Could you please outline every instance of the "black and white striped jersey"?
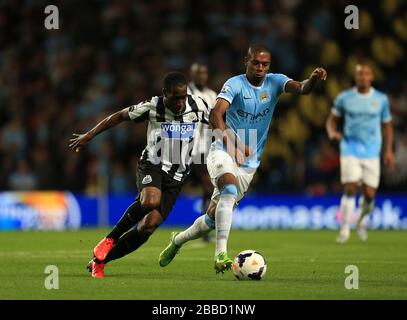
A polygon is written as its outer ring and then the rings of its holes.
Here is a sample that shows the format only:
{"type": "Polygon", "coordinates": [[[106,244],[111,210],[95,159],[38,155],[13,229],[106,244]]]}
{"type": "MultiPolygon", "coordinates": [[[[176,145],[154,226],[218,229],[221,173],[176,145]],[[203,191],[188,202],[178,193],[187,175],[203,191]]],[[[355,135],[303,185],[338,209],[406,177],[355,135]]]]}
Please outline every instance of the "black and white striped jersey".
{"type": "Polygon", "coordinates": [[[209,108],[206,102],[202,98],[187,94],[186,107],[185,112],[178,114],[174,114],[170,109],[165,107],[163,100],[163,96],[156,96],[151,99],[129,107],[129,118],[137,123],[148,119],[147,144],[141,155],[141,160],[145,160],[155,164],[160,164],[162,170],[178,181],[183,181],[189,173],[193,158],[192,153],[194,145],[194,139],[198,138],[199,134],[203,127],[208,128],[209,122],[209,108]]]}

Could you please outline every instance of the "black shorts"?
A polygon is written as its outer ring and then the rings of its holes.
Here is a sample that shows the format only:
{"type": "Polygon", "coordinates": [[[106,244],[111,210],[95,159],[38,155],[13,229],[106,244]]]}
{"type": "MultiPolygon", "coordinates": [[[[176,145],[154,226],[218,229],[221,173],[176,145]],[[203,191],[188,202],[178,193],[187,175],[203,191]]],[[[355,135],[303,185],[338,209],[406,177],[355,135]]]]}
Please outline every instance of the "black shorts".
{"type": "Polygon", "coordinates": [[[155,165],[147,161],[140,160],[137,170],[137,181],[138,195],[136,201],[140,200],[140,195],[143,188],[148,187],[155,187],[161,190],[161,194],[160,213],[165,221],[171,211],[182,188],[183,182],[175,180],[165,172],[161,170],[161,165],[155,165]]]}

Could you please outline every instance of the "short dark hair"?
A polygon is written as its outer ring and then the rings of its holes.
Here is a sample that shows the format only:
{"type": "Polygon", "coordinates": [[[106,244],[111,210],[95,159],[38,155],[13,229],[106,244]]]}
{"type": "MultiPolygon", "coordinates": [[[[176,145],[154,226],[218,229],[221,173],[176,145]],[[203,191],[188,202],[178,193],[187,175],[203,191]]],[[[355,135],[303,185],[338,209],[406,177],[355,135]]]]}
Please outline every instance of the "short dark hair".
{"type": "Polygon", "coordinates": [[[187,78],[185,74],[181,72],[175,71],[174,71],[166,74],[163,81],[164,87],[164,89],[169,91],[170,90],[175,86],[180,86],[187,85],[187,78]]]}
{"type": "Polygon", "coordinates": [[[255,52],[265,52],[270,54],[271,56],[271,53],[267,46],[266,46],[262,44],[254,44],[256,45],[252,45],[248,48],[247,55],[247,56],[251,56],[249,55],[255,52]]]}

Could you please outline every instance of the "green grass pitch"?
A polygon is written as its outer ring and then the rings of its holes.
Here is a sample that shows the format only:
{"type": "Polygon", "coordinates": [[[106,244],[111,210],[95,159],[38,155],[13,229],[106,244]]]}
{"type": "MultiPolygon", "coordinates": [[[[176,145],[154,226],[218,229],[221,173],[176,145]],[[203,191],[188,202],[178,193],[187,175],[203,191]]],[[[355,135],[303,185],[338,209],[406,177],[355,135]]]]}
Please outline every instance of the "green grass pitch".
{"type": "Polygon", "coordinates": [[[107,265],[105,279],[92,279],[85,268],[95,244],[106,234],[107,230],[92,229],[76,231],[54,232],[0,232],[0,299],[188,299],[378,299],[407,299],[407,232],[395,231],[370,231],[368,243],[361,243],[354,232],[350,241],[344,245],[335,243],[336,231],[248,231],[232,230],[229,242],[229,252],[231,256],[245,249],[254,249],[261,252],[266,258],[268,266],[267,275],[260,281],[237,281],[231,272],[216,275],[213,268],[214,243],[203,243],[200,239],[190,242],[184,246],[171,264],[162,269],[158,264],[158,255],[167,244],[171,230],[162,228],[157,231],[144,246],[137,251],[107,265]],[[47,290],[44,285],[47,275],[44,271],[47,265],[56,265],[59,271],[59,290],[47,290]],[[344,268],[348,265],[357,265],[359,272],[359,289],[347,290],[344,285],[347,275],[344,268]]]}

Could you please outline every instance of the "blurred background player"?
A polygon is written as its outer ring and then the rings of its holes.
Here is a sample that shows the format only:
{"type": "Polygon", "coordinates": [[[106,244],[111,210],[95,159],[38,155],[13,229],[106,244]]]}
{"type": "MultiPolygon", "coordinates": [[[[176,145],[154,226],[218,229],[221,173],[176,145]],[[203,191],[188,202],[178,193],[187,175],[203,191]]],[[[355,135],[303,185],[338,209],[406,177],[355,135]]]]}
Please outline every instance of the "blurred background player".
{"type": "Polygon", "coordinates": [[[188,93],[200,97],[206,101],[210,108],[213,108],[215,104],[217,95],[215,91],[211,89],[207,86],[209,78],[209,73],[207,65],[199,63],[193,63],[190,68],[190,80],[191,80],[188,84],[188,93]]]}
{"type": "MultiPolygon", "coordinates": [[[[204,140],[204,132],[198,133],[197,135],[201,134],[202,139],[195,139],[196,143],[193,150],[193,157],[200,160],[199,163],[194,163],[191,167],[191,178],[200,184],[202,195],[202,212],[206,212],[208,208],[213,190],[213,186],[208,173],[206,165],[206,159],[211,141],[204,140]]],[[[207,85],[209,77],[209,73],[207,65],[199,63],[193,63],[190,68],[190,81],[188,85],[188,93],[200,97],[205,100],[209,107],[209,110],[213,108],[215,104],[217,95],[215,91],[209,88],[207,85]]],[[[210,241],[210,235],[208,234],[201,238],[205,241],[210,241]]]]}
{"type": "Polygon", "coordinates": [[[208,233],[213,229],[216,229],[215,272],[223,272],[230,269],[233,261],[227,255],[227,243],[232,222],[233,211],[236,205],[243,197],[247,191],[255,173],[260,164],[260,157],[265,146],[273,113],[280,95],[284,92],[303,95],[308,94],[314,89],[320,80],[326,80],[327,74],[323,68],[316,68],[312,73],[309,78],[301,82],[292,80],[284,74],[276,73],[268,73],[271,61],[271,54],[268,48],[262,45],[249,46],[244,62],[246,69],[245,73],[233,77],[227,80],[217,98],[215,106],[210,113],[210,121],[213,130],[217,130],[222,134],[212,143],[207,160],[208,171],[215,187],[207,213],[195,220],[192,226],[180,233],[174,231],[171,237],[170,244],[161,252],[159,260],[161,266],[165,266],[170,263],[181,246],[186,242],[208,233]],[[255,132],[254,138],[249,136],[255,132]]]}
{"type": "Polygon", "coordinates": [[[340,204],[342,219],[339,235],[336,240],[342,244],[350,238],[350,232],[351,218],[355,210],[356,204],[356,195],[359,189],[359,184],[361,183],[361,196],[359,200],[359,208],[360,212],[356,226],[361,240],[367,240],[367,226],[363,218],[374,210],[374,201],[380,177],[380,155],[382,144],[382,132],[384,136],[384,145],[383,152],[385,165],[392,169],[395,165],[393,150],[393,130],[389,105],[389,100],[385,94],[372,87],[373,75],[371,67],[366,64],[357,64],[355,71],[355,80],[356,86],[340,93],[336,98],[331,112],[326,123],[327,132],[330,139],[340,141],[340,159],[341,181],[344,191],[340,204]],[[343,119],[343,133],[339,132],[338,125],[339,119],[343,119]]]}
{"type": "Polygon", "coordinates": [[[201,98],[187,94],[187,83],[186,76],[179,72],[170,72],[164,77],[163,90],[163,95],[159,97],[155,96],[150,99],[117,112],[107,117],[85,134],[73,134],[69,147],[74,151],[78,152],[100,133],[123,122],[132,120],[137,123],[148,121],[148,128],[147,145],[144,150],[137,167],[137,182],[138,194],[136,200],[127,209],[116,225],[108,235],[100,241],[93,251],[94,258],[88,263],[87,267],[92,273],[92,277],[104,278],[104,270],[105,264],[113,260],[118,259],[134,251],[147,241],[151,235],[166,219],[173,207],[189,172],[192,159],[189,155],[189,150],[192,150],[195,132],[200,132],[200,126],[208,124],[208,108],[201,98]],[[185,133],[179,133],[186,128],[185,133]]]}

